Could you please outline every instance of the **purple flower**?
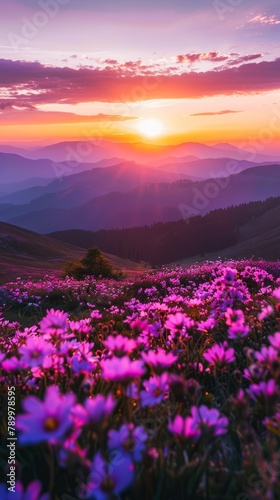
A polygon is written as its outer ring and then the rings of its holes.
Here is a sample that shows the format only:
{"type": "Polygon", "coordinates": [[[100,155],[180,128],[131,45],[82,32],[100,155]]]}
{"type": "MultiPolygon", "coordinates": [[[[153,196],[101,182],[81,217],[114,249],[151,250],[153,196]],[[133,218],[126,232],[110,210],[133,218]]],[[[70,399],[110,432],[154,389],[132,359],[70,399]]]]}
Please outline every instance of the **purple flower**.
{"type": "Polygon", "coordinates": [[[140,391],[140,393],[142,407],[149,406],[153,406],[162,402],[167,396],[167,392],[169,388],[169,382],[168,375],[165,371],[161,376],[155,376],[151,377],[148,381],[144,381],[143,384],[146,390],[140,391]]]}
{"type": "Polygon", "coordinates": [[[53,348],[51,344],[42,338],[38,337],[31,337],[27,339],[25,345],[20,346],[18,350],[21,355],[21,362],[27,366],[31,368],[33,367],[42,366],[43,363],[46,356],[50,354],[53,348]]]}
{"type": "Polygon", "coordinates": [[[234,282],[237,276],[238,272],[236,269],[228,268],[227,267],[224,271],[224,273],[223,278],[226,285],[231,284],[234,282]]]}
{"type": "Polygon", "coordinates": [[[214,408],[210,409],[204,405],[198,407],[192,407],[191,411],[193,419],[195,419],[197,422],[201,432],[206,433],[207,435],[211,434],[215,436],[219,436],[225,434],[227,430],[228,423],[228,419],[220,414],[218,410],[214,408]]]}
{"type": "Polygon", "coordinates": [[[106,397],[100,394],[92,398],[90,397],[86,399],[83,405],[76,405],[74,408],[72,413],[76,422],[80,425],[90,424],[91,425],[98,425],[103,422],[106,417],[111,414],[114,409],[116,405],[116,402],[111,394],[106,397]]]}
{"type": "Polygon", "coordinates": [[[9,488],[4,484],[0,484],[0,496],[1,500],[50,500],[49,494],[40,495],[42,487],[39,481],[34,481],[30,483],[25,491],[23,485],[18,481],[16,481],[15,491],[10,490],[6,489],[9,488]]]}
{"type": "Polygon", "coordinates": [[[143,453],[145,449],[145,443],[148,438],[147,434],[142,426],[135,427],[132,423],[122,425],[118,431],[114,430],[110,430],[108,434],[108,447],[111,449],[119,449],[130,454],[132,458],[135,462],[140,462],[142,458],[143,453]]]}
{"type": "Polygon", "coordinates": [[[234,350],[233,348],[226,348],[228,347],[226,342],[224,342],[223,345],[216,344],[205,352],[203,356],[211,365],[215,365],[216,367],[221,369],[228,365],[228,364],[233,362],[235,361],[234,350]]]}
{"type": "Polygon", "coordinates": [[[76,398],[73,394],[61,395],[57,386],[50,386],[46,391],[45,398],[43,402],[33,396],[28,396],[23,402],[23,407],[27,414],[19,415],[16,419],[16,426],[21,432],[19,438],[20,444],[31,444],[45,441],[54,442],[62,440],[73,424],[71,417],[71,411],[76,398]]]}
{"type": "Polygon", "coordinates": [[[130,457],[128,454],[124,454],[120,452],[113,452],[107,462],[100,453],[96,454],[93,461],[87,490],[87,495],[85,498],[97,500],[107,500],[111,499],[113,495],[118,495],[126,489],[132,483],[134,476],[134,467],[130,457]]]}
{"type": "Polygon", "coordinates": [[[131,361],[128,356],[121,357],[123,358],[114,357],[110,359],[102,360],[100,364],[102,371],[102,375],[105,380],[116,381],[130,381],[131,379],[141,377],[145,371],[142,360],[131,361]]]}
{"type": "Polygon", "coordinates": [[[177,361],[178,357],[171,353],[172,352],[167,353],[164,349],[159,348],[156,352],[152,350],[149,350],[148,353],[142,353],[142,358],[146,364],[147,364],[151,366],[156,370],[161,371],[167,368],[168,368],[177,361]]]}

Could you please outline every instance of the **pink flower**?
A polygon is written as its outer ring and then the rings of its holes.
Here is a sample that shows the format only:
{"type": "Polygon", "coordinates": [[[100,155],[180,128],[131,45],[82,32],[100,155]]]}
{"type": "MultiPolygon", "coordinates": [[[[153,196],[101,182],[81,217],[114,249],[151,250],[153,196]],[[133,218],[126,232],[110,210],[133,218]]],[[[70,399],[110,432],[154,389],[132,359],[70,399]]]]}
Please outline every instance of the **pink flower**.
{"type": "Polygon", "coordinates": [[[210,409],[204,405],[199,407],[193,406],[191,409],[191,416],[184,418],[179,415],[177,415],[172,423],[170,423],[168,427],[171,432],[184,439],[198,440],[202,434],[206,434],[208,437],[213,436],[219,436],[225,434],[228,424],[228,419],[222,416],[218,410],[214,408],[210,409]]]}
{"type": "Polygon", "coordinates": [[[178,436],[183,439],[192,439],[194,440],[199,438],[200,437],[200,433],[196,428],[196,423],[193,419],[192,417],[188,417],[184,418],[180,415],[176,415],[174,421],[169,423],[168,428],[172,434],[174,434],[178,436]]]}
{"type": "Polygon", "coordinates": [[[272,295],[278,300],[276,301],[280,301],[280,287],[275,290],[274,291],[272,295]]]}
{"type": "Polygon", "coordinates": [[[249,326],[246,325],[241,322],[235,322],[237,323],[232,323],[232,324],[228,330],[228,338],[231,339],[235,339],[242,338],[246,337],[249,333],[249,326]]]}
{"type": "Polygon", "coordinates": [[[111,335],[107,337],[107,339],[103,341],[103,344],[112,352],[116,355],[118,356],[122,356],[124,354],[128,354],[132,352],[137,346],[137,342],[133,339],[130,339],[121,335],[111,335]]]}
{"type": "Polygon", "coordinates": [[[141,377],[145,371],[144,366],[142,360],[133,361],[132,362],[128,356],[121,357],[123,358],[114,357],[110,359],[102,360],[100,364],[102,371],[102,376],[105,380],[116,381],[130,381],[131,379],[141,377]]]}
{"type": "Polygon", "coordinates": [[[83,405],[76,405],[74,408],[72,413],[76,422],[80,425],[90,424],[91,425],[97,425],[103,422],[106,417],[111,414],[114,409],[116,405],[116,402],[111,394],[106,397],[100,394],[92,398],[90,397],[86,399],[83,405]]]}
{"type": "Polygon", "coordinates": [[[51,309],[47,311],[47,315],[41,320],[40,325],[41,333],[45,334],[45,338],[50,338],[54,336],[61,336],[66,332],[67,328],[67,322],[68,314],[58,310],[51,309]]]}
{"type": "Polygon", "coordinates": [[[186,333],[186,330],[192,328],[194,325],[194,321],[183,313],[177,312],[177,313],[169,315],[166,322],[165,323],[165,328],[169,330],[173,333],[180,332],[184,334],[186,333]]]}
{"type": "Polygon", "coordinates": [[[269,341],[272,346],[279,350],[280,348],[280,332],[277,332],[273,335],[268,336],[269,341]]]}
{"type": "Polygon", "coordinates": [[[44,401],[40,401],[37,397],[29,396],[23,401],[23,407],[27,414],[19,415],[16,419],[16,426],[21,432],[19,438],[20,444],[31,444],[48,441],[52,443],[62,440],[73,425],[73,421],[71,418],[71,411],[76,397],[72,394],[68,394],[64,395],[60,394],[57,386],[51,386],[47,388],[44,401]]]}
{"type": "Polygon", "coordinates": [[[238,323],[243,324],[245,319],[244,316],[244,314],[242,310],[234,310],[231,308],[227,308],[226,312],[225,313],[226,323],[229,327],[230,326],[235,323],[238,323]]]}
{"type": "Polygon", "coordinates": [[[215,365],[218,368],[223,368],[229,364],[235,361],[234,349],[232,348],[226,348],[228,347],[226,342],[224,342],[223,345],[216,344],[204,353],[203,356],[211,365],[215,365]]]}
{"type": "Polygon", "coordinates": [[[167,368],[168,368],[178,360],[178,357],[171,353],[172,352],[167,353],[164,349],[159,348],[156,352],[152,350],[149,350],[147,354],[143,352],[141,356],[145,363],[151,366],[156,370],[161,371],[167,368]]]}
{"type": "Polygon", "coordinates": [[[264,307],[263,307],[261,312],[258,314],[258,318],[261,322],[262,321],[274,313],[274,310],[272,306],[268,305],[264,307]]]}

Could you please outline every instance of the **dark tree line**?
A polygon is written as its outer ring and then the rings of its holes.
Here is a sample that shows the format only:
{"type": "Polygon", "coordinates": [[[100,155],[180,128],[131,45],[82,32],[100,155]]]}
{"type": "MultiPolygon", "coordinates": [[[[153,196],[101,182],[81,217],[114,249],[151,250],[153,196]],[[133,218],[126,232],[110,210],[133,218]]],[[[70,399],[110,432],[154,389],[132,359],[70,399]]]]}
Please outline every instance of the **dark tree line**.
{"type": "Polygon", "coordinates": [[[134,227],[123,229],[102,230],[95,232],[79,230],[64,231],[53,233],[53,237],[81,247],[88,248],[94,245],[106,252],[128,259],[147,262],[154,266],[169,263],[181,259],[221,250],[237,243],[240,226],[274,208],[280,205],[280,198],[270,198],[266,200],[248,203],[215,210],[204,216],[195,216],[186,221],[181,219],[175,222],[157,223],[150,226],[134,227]]]}

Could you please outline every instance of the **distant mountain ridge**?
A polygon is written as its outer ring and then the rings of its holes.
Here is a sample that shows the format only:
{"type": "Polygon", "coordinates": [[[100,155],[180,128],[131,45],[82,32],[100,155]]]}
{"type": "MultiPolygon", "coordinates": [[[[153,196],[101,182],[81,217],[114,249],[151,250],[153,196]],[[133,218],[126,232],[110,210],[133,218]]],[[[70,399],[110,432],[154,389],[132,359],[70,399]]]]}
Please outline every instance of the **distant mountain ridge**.
{"type": "Polygon", "coordinates": [[[54,207],[43,208],[33,203],[21,206],[5,205],[0,205],[0,215],[2,220],[43,233],[66,229],[79,229],[93,230],[130,227],[161,222],[173,221],[193,215],[204,215],[212,210],[242,203],[267,199],[272,196],[278,196],[280,192],[280,165],[269,165],[250,168],[227,179],[219,179],[196,182],[186,181],[171,183],[151,183],[126,191],[115,191],[104,194],[72,208],[54,207]]]}

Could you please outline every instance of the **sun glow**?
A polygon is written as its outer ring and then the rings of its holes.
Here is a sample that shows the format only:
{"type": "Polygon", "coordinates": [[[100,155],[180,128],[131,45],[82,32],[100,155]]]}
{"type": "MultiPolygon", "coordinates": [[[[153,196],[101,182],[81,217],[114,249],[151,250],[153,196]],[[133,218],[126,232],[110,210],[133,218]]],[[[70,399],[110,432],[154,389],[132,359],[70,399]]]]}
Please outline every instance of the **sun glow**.
{"type": "Polygon", "coordinates": [[[164,127],[162,122],[158,119],[154,119],[150,118],[152,119],[143,119],[138,125],[138,131],[143,135],[150,138],[157,137],[163,134],[164,130],[164,127]]]}

